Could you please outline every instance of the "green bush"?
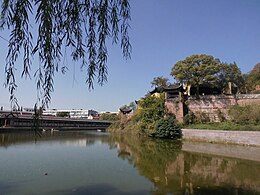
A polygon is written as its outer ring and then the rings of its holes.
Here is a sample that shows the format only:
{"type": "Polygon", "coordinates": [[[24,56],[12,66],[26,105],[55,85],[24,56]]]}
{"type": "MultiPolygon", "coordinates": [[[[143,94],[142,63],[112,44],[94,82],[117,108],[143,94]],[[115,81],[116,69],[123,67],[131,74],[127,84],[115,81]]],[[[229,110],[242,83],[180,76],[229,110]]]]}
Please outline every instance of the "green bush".
{"type": "Polygon", "coordinates": [[[227,121],[225,122],[218,122],[212,123],[194,124],[184,125],[183,128],[194,129],[199,129],[216,130],[231,130],[248,131],[260,131],[260,124],[238,124],[233,122],[227,121]]]}
{"type": "Polygon", "coordinates": [[[183,122],[185,125],[194,124],[196,123],[196,117],[194,113],[192,112],[190,112],[184,116],[183,122]]]}
{"type": "Polygon", "coordinates": [[[204,112],[196,112],[196,122],[199,123],[206,123],[210,122],[210,119],[208,114],[204,112]]]}
{"type": "Polygon", "coordinates": [[[232,121],[238,124],[259,124],[260,122],[260,105],[254,105],[240,106],[236,105],[238,106],[232,106],[229,110],[229,115],[232,121]]]}
{"type": "Polygon", "coordinates": [[[155,131],[152,135],[153,137],[164,138],[169,138],[174,139],[181,138],[182,136],[181,128],[180,127],[176,122],[174,118],[174,117],[169,116],[171,117],[163,118],[158,121],[157,122],[155,126],[155,131]]]}
{"type": "Polygon", "coordinates": [[[220,122],[225,122],[226,120],[225,114],[219,109],[216,111],[219,121],[220,122]]]}
{"type": "Polygon", "coordinates": [[[118,121],[120,119],[118,114],[114,113],[104,113],[100,115],[100,120],[106,120],[114,122],[114,121],[118,121]]]}
{"type": "Polygon", "coordinates": [[[70,113],[68,112],[57,112],[56,116],[59,117],[69,117],[70,115],[70,113]]]}
{"type": "Polygon", "coordinates": [[[164,102],[165,104],[165,96],[166,95],[162,94],[158,97],[152,96],[147,96],[141,100],[140,101],[138,105],[139,108],[136,111],[131,119],[133,121],[137,124],[136,126],[140,132],[141,133],[149,134],[149,133],[153,132],[156,122],[162,118],[164,117],[165,111],[164,102]]]}

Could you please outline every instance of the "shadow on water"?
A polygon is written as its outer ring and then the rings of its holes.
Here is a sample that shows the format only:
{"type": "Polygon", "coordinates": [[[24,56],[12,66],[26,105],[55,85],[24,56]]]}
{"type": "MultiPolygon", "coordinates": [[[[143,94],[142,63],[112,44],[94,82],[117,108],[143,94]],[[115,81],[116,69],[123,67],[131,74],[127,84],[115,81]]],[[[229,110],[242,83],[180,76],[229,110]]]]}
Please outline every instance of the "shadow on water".
{"type": "Polygon", "coordinates": [[[118,148],[118,157],[129,162],[134,167],[138,169],[140,175],[144,176],[150,180],[154,185],[154,189],[153,194],[226,194],[260,194],[260,163],[258,162],[205,154],[183,151],[181,141],[165,140],[155,140],[151,139],[125,136],[111,136],[112,142],[117,142],[118,148]]]}
{"type": "Polygon", "coordinates": [[[95,184],[97,185],[92,185],[88,186],[80,187],[76,189],[73,189],[69,191],[68,190],[64,191],[58,191],[52,192],[49,194],[55,194],[74,195],[113,195],[137,195],[150,194],[150,191],[143,190],[135,191],[129,191],[125,192],[111,185],[107,184],[95,184]]]}

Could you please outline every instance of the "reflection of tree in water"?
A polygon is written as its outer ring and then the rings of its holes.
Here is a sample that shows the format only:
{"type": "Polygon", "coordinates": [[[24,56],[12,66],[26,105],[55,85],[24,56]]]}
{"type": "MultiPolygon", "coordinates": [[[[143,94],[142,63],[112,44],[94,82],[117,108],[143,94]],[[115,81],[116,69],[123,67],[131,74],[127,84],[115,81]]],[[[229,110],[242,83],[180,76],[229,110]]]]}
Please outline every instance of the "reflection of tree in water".
{"type": "Polygon", "coordinates": [[[181,141],[154,139],[143,138],[124,136],[126,137],[117,137],[116,141],[118,142],[118,155],[121,159],[126,160],[134,166],[138,168],[140,174],[146,177],[154,183],[156,189],[155,193],[160,191],[160,186],[165,186],[161,189],[165,189],[167,185],[168,180],[165,174],[167,167],[170,163],[175,161],[176,158],[181,150],[181,141]]]}
{"type": "Polygon", "coordinates": [[[184,169],[183,180],[186,186],[191,189],[188,191],[197,194],[260,194],[260,176],[258,173],[260,169],[260,163],[251,161],[244,160],[211,155],[195,153],[187,152],[183,152],[183,159],[184,169]]]}
{"type": "Polygon", "coordinates": [[[89,146],[94,144],[95,143],[95,139],[91,138],[93,139],[90,139],[86,138],[86,146],[89,146]]]}
{"type": "Polygon", "coordinates": [[[153,194],[165,194],[169,193],[180,194],[260,194],[260,177],[259,173],[260,167],[260,163],[249,161],[222,157],[188,152],[181,151],[182,145],[180,141],[164,140],[156,140],[127,136],[122,137],[111,137],[112,141],[118,143],[118,157],[127,161],[139,170],[140,175],[144,176],[154,183],[155,189],[153,194]]]}

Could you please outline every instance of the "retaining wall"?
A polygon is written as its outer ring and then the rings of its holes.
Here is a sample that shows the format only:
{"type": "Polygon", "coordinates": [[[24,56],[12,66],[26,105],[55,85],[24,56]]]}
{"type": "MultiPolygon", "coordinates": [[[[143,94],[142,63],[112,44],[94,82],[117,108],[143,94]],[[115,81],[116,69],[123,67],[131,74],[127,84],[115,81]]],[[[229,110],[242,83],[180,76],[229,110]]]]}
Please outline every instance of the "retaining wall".
{"type": "Polygon", "coordinates": [[[231,144],[225,144],[213,143],[201,142],[187,141],[187,140],[182,142],[182,151],[201,153],[212,155],[224,156],[229,157],[242,159],[256,161],[260,162],[260,147],[251,146],[247,146],[231,144]]]}
{"type": "Polygon", "coordinates": [[[183,122],[183,118],[188,110],[192,112],[197,116],[203,114],[207,116],[211,122],[220,122],[220,114],[229,120],[228,111],[230,106],[239,105],[241,106],[259,104],[260,106],[260,94],[238,94],[236,95],[209,95],[201,96],[197,98],[193,96],[189,97],[185,101],[181,101],[180,98],[167,99],[165,104],[167,112],[175,115],[178,122],[183,122]],[[185,108],[188,107],[186,111],[185,108]]]}
{"type": "Polygon", "coordinates": [[[204,141],[211,142],[230,143],[246,145],[259,146],[260,148],[260,132],[258,131],[234,131],[214,130],[208,130],[188,129],[182,129],[183,137],[184,139],[191,140],[204,141]]]}

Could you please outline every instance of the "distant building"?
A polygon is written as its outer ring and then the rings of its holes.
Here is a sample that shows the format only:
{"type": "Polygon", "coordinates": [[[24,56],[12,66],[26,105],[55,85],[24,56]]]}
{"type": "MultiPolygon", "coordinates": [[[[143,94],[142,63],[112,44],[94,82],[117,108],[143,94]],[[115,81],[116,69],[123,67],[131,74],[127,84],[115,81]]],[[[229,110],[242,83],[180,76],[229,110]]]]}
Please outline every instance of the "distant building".
{"type": "Polygon", "coordinates": [[[34,109],[32,108],[22,108],[22,111],[27,112],[34,112],[34,109]]]}
{"type": "Polygon", "coordinates": [[[124,105],[126,106],[123,106],[119,108],[120,112],[124,115],[129,114],[131,112],[132,112],[133,109],[131,107],[124,105]]]}
{"type": "Polygon", "coordinates": [[[94,110],[75,109],[48,109],[43,111],[43,115],[57,116],[59,112],[60,113],[67,113],[69,118],[83,118],[92,119],[96,117],[97,115],[98,117],[98,112],[94,110]]]}
{"type": "Polygon", "coordinates": [[[149,92],[150,95],[155,97],[159,97],[161,93],[165,92],[166,94],[166,99],[173,98],[180,96],[180,94],[184,92],[185,93],[186,91],[184,90],[184,86],[180,84],[174,84],[170,85],[166,87],[157,87],[153,90],[149,92]]]}
{"type": "Polygon", "coordinates": [[[161,93],[163,93],[165,90],[165,88],[161,87],[155,87],[154,90],[150,91],[149,93],[150,95],[155,97],[159,97],[161,93]]]}
{"type": "Polygon", "coordinates": [[[101,111],[100,114],[119,114],[118,110],[117,112],[115,112],[105,111],[101,111]]]}

